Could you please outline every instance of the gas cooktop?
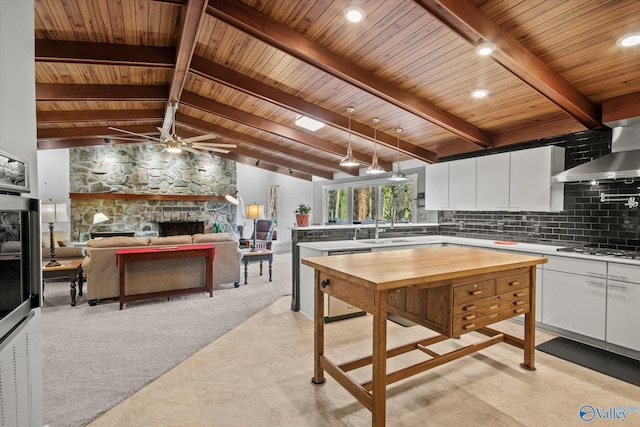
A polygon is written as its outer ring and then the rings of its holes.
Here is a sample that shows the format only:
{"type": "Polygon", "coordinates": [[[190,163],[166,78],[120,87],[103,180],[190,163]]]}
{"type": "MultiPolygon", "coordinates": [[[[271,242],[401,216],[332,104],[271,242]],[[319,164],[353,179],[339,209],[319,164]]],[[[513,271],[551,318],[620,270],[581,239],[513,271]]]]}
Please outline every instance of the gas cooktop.
{"type": "Polygon", "coordinates": [[[602,256],[630,259],[640,259],[640,252],[631,250],[614,249],[608,248],[603,248],[591,247],[585,246],[587,247],[572,247],[558,248],[557,251],[562,252],[567,252],[578,253],[587,255],[602,256]]]}

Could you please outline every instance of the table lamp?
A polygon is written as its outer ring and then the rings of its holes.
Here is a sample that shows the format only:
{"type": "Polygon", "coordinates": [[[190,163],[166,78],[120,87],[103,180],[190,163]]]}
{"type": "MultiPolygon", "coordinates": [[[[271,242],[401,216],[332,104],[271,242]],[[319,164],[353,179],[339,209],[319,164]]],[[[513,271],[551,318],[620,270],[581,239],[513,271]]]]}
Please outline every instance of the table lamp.
{"type": "Polygon", "coordinates": [[[264,205],[260,205],[253,203],[255,204],[250,204],[246,206],[246,218],[253,219],[254,223],[253,240],[253,244],[250,252],[257,252],[256,245],[256,236],[257,232],[256,227],[257,219],[264,217],[264,205]]]}
{"type": "Polygon", "coordinates": [[[62,265],[55,259],[55,252],[54,237],[53,233],[54,229],[54,222],[68,222],[69,220],[67,213],[67,208],[66,203],[44,203],[41,207],[41,214],[42,222],[49,224],[50,240],[50,259],[46,266],[49,267],[58,266],[62,265]]]}

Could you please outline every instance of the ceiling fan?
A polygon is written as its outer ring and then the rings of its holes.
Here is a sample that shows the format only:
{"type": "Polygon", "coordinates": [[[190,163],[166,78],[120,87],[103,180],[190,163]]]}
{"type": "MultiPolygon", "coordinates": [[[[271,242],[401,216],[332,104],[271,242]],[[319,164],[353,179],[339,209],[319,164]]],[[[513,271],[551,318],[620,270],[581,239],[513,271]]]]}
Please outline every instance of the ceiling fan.
{"type": "Polygon", "coordinates": [[[177,109],[177,104],[173,104],[169,107],[172,109],[172,116],[171,133],[160,127],[156,128],[160,131],[161,138],[136,133],[122,129],[110,127],[108,129],[143,138],[142,140],[120,137],[116,137],[115,139],[143,142],[151,141],[157,144],[163,144],[166,148],[167,152],[175,153],[179,153],[183,150],[199,154],[199,150],[212,152],[229,153],[229,148],[237,148],[236,144],[219,143],[205,142],[217,137],[213,134],[207,134],[183,139],[176,134],[175,129],[175,113],[177,109]]]}

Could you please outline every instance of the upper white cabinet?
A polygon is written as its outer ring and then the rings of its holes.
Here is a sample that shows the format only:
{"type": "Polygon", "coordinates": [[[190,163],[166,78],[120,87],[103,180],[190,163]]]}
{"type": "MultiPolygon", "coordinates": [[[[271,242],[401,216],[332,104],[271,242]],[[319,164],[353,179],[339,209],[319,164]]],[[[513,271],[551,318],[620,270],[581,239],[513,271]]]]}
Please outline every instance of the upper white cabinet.
{"type": "Polygon", "coordinates": [[[444,210],[449,209],[449,162],[439,163],[426,166],[425,205],[425,210],[444,210]]]}
{"type": "Polygon", "coordinates": [[[563,209],[564,201],[564,185],[560,183],[551,183],[551,176],[564,170],[564,147],[546,146],[536,148],[435,164],[426,167],[426,210],[499,210],[522,211],[558,211],[563,209]]]}
{"type": "Polygon", "coordinates": [[[505,210],[509,209],[510,170],[510,152],[492,155],[477,157],[477,179],[476,210],[505,210]]]}
{"type": "Polygon", "coordinates": [[[470,158],[461,160],[449,162],[449,208],[455,210],[472,210],[476,209],[476,158],[470,158]]]}
{"type": "Polygon", "coordinates": [[[546,146],[532,149],[510,152],[510,209],[520,211],[557,211],[563,209],[564,197],[564,184],[551,183],[551,176],[562,171],[564,167],[564,147],[546,146]]]}

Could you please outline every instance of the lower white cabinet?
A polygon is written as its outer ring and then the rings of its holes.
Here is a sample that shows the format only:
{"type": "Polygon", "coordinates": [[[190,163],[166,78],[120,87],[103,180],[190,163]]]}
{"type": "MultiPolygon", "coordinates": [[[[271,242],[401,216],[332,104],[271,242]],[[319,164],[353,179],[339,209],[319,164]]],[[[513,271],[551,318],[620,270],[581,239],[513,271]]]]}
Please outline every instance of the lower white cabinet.
{"type": "Polygon", "coordinates": [[[545,324],[601,340],[605,341],[606,298],[607,294],[606,279],[550,270],[545,268],[543,274],[542,313],[542,320],[545,324]]]}
{"type": "Polygon", "coordinates": [[[640,268],[632,265],[609,263],[607,287],[607,308],[606,341],[618,345],[635,350],[640,352],[640,333],[637,328],[640,323],[640,268]]]}

